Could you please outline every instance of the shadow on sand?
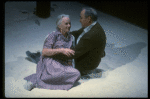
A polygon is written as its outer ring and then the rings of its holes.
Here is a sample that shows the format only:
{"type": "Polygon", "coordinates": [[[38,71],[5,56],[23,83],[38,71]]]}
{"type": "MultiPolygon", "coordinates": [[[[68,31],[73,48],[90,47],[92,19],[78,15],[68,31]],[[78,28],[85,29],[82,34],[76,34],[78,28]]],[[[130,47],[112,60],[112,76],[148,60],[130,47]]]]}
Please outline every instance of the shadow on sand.
{"type": "MultiPolygon", "coordinates": [[[[107,42],[105,50],[106,51],[106,55],[103,59],[103,63],[104,63],[107,70],[113,70],[121,66],[129,63],[134,61],[139,55],[141,52],[141,50],[147,46],[146,43],[142,42],[139,42],[132,44],[125,47],[116,48],[112,47],[115,45],[113,44],[108,44],[107,42]]],[[[101,67],[101,64],[100,65],[101,67]]]]}

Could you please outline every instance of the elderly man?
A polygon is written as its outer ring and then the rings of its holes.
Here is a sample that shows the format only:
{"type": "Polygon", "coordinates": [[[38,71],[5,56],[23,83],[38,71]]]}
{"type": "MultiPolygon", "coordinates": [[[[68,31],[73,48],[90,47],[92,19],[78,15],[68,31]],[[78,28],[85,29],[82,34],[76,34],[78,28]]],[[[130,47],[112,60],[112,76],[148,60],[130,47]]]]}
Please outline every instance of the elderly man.
{"type": "Polygon", "coordinates": [[[71,33],[75,38],[75,45],[73,51],[74,49],[75,53],[74,55],[71,55],[71,52],[69,57],[67,56],[63,56],[63,57],[59,55],[54,56],[54,57],[60,59],[58,58],[69,59],[74,59],[75,61],[75,68],[79,70],[81,74],[81,76],[89,74],[92,71],[97,68],[101,61],[101,58],[105,56],[105,53],[106,37],[105,33],[103,29],[97,21],[97,12],[92,8],[83,8],[80,14],[80,21],[82,25],[82,28],[76,31],[71,32],[71,33]]]}
{"type": "Polygon", "coordinates": [[[77,31],[74,31],[70,34],[74,35],[75,39],[75,41],[76,45],[74,49],[76,54],[69,58],[74,58],[75,60],[75,68],[79,70],[81,74],[81,76],[90,73],[90,71],[95,69],[96,68],[97,68],[101,61],[101,58],[104,57],[105,53],[106,37],[105,33],[101,26],[100,25],[97,21],[97,13],[94,9],[90,8],[83,8],[80,14],[80,21],[82,25],[82,28],[77,31]]]}

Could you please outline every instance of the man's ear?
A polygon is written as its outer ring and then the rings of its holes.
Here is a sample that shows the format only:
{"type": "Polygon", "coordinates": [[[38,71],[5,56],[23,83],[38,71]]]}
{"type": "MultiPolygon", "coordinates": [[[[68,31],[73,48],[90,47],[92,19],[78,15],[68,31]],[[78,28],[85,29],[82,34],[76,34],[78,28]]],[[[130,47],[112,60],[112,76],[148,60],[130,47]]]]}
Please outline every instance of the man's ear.
{"type": "Polygon", "coordinates": [[[92,22],[91,16],[88,16],[89,23],[90,22],[92,22]]]}

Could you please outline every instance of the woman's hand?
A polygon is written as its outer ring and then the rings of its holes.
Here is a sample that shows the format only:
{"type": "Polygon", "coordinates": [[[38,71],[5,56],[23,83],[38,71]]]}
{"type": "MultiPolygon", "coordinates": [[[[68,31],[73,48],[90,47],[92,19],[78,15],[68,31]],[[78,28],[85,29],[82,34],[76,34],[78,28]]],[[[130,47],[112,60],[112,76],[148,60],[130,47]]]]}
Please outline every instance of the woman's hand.
{"type": "Polygon", "coordinates": [[[75,51],[68,48],[61,48],[60,51],[61,49],[61,53],[69,57],[69,56],[74,55],[75,51]]]}

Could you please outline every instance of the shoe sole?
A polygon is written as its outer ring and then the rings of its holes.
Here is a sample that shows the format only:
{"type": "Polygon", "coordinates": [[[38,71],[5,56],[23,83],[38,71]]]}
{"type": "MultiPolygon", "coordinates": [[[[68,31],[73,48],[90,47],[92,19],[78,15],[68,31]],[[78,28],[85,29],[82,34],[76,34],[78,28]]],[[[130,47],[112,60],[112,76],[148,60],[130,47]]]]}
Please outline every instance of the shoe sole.
{"type": "MultiPolygon", "coordinates": [[[[37,61],[33,58],[31,56],[32,53],[30,51],[26,51],[26,55],[28,56],[31,61],[37,64],[37,61]]],[[[35,55],[34,57],[36,57],[35,55]]]]}

